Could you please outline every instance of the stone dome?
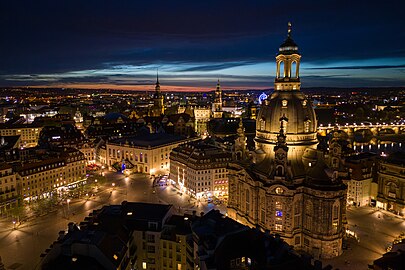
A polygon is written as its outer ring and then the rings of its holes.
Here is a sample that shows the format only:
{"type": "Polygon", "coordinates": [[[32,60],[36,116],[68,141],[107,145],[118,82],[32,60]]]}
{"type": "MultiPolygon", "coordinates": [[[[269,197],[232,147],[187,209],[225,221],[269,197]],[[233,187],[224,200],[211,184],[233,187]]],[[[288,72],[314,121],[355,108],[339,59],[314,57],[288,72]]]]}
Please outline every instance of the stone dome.
{"type": "Polygon", "coordinates": [[[288,146],[296,144],[300,145],[317,143],[316,137],[317,127],[316,115],[311,103],[301,91],[275,91],[262,105],[257,118],[256,137],[256,141],[260,141],[274,144],[277,140],[276,136],[280,131],[281,122],[280,118],[284,116],[288,119],[285,130],[287,142],[288,146]]]}
{"type": "Polygon", "coordinates": [[[279,53],[286,54],[298,53],[298,46],[290,36],[288,36],[286,40],[280,45],[279,49],[279,53]]]}

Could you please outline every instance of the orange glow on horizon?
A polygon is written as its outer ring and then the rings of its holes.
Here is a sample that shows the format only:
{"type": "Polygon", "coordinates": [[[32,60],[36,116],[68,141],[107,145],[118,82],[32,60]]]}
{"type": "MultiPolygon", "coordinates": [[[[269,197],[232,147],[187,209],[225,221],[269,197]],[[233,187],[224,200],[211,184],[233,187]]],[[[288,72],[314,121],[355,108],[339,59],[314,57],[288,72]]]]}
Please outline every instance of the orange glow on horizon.
{"type": "MultiPolygon", "coordinates": [[[[123,90],[144,91],[148,91],[150,92],[155,90],[153,85],[126,85],[104,84],[77,84],[71,83],[73,84],[60,84],[48,85],[26,86],[32,88],[66,88],[89,89],[100,89],[123,90]]],[[[185,92],[190,91],[197,92],[195,91],[206,92],[215,91],[215,86],[211,87],[201,86],[183,86],[165,85],[161,85],[161,91],[164,92],[174,91],[177,92],[185,92]]],[[[237,90],[256,89],[258,90],[263,89],[268,89],[271,87],[227,87],[221,85],[221,90],[237,90]]]]}

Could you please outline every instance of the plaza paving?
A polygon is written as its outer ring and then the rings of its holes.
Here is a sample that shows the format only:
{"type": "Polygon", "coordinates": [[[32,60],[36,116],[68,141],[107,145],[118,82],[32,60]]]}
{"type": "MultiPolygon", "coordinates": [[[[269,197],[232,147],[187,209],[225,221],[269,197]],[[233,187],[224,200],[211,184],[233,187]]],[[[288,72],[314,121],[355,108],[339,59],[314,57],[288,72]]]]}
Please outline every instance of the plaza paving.
{"type": "MultiPolygon", "coordinates": [[[[7,269],[30,270],[35,269],[40,259],[40,254],[44,252],[57,237],[59,231],[67,229],[67,224],[72,221],[78,223],[84,219],[90,212],[103,206],[103,205],[118,204],[125,200],[132,201],[173,204],[176,210],[181,213],[195,210],[199,213],[208,211],[216,206],[200,202],[197,207],[197,202],[184,194],[180,196],[177,190],[170,186],[152,187],[152,181],[148,176],[142,175],[135,175],[131,176],[126,180],[122,174],[110,173],[106,175],[108,180],[105,185],[99,187],[99,191],[96,196],[88,200],[84,199],[72,199],[69,204],[69,209],[66,203],[46,215],[34,217],[30,218],[14,229],[14,225],[10,219],[4,219],[0,221],[0,255],[4,264],[7,269]],[[115,183],[115,188],[112,187],[111,183],[115,183]]],[[[220,206],[222,212],[225,213],[225,206],[220,206]]]]}
{"type": "Polygon", "coordinates": [[[361,207],[359,208],[350,208],[347,210],[348,228],[356,233],[358,240],[352,238],[348,240],[348,249],[339,257],[329,260],[323,260],[323,265],[331,264],[334,268],[345,269],[368,269],[368,265],[376,259],[382,256],[386,251],[387,246],[400,234],[405,231],[405,220],[397,217],[387,211],[379,210],[369,207],[361,207]]]}
{"type": "MultiPolygon", "coordinates": [[[[153,181],[144,175],[133,175],[126,180],[122,174],[111,173],[107,175],[108,182],[99,187],[99,191],[96,196],[88,200],[82,199],[72,199],[69,204],[69,210],[66,203],[46,215],[29,218],[15,229],[11,220],[4,219],[0,221],[0,255],[7,269],[29,270],[35,269],[40,259],[40,254],[44,252],[57,237],[59,231],[66,230],[68,222],[72,221],[79,223],[93,210],[109,204],[120,204],[123,200],[144,202],[173,204],[176,210],[182,213],[186,212],[190,213],[195,210],[199,213],[208,211],[214,208],[218,209],[224,214],[226,209],[224,205],[217,205],[198,202],[184,194],[180,195],[177,189],[171,186],[152,187],[153,181]],[[115,188],[112,187],[111,183],[115,183],[115,188]]],[[[405,232],[405,221],[394,216],[387,212],[383,212],[367,207],[348,209],[347,213],[349,229],[353,230],[359,237],[359,241],[349,239],[349,246],[342,256],[329,260],[323,260],[324,265],[331,264],[334,268],[345,269],[367,269],[367,265],[382,255],[390,242],[402,232],[405,232]]]]}

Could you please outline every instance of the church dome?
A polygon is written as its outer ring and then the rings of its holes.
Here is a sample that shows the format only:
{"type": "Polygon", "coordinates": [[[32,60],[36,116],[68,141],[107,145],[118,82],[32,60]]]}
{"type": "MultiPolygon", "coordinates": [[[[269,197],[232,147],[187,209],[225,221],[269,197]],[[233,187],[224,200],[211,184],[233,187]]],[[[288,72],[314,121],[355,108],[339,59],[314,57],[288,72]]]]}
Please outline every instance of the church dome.
{"type": "Polygon", "coordinates": [[[280,130],[280,118],[284,116],[287,118],[286,128],[287,144],[295,143],[300,144],[307,140],[312,141],[316,139],[317,124],[315,112],[310,101],[307,100],[304,94],[300,91],[275,91],[262,105],[257,118],[257,134],[256,138],[259,139],[272,141],[276,142],[276,137],[280,130]]]}
{"type": "MultiPolygon", "coordinates": [[[[272,95],[263,102],[257,117],[256,136],[256,146],[266,148],[265,152],[272,151],[269,144],[275,145],[277,141],[277,134],[283,129],[286,139],[287,146],[293,146],[314,147],[317,143],[317,122],[315,113],[312,104],[300,90],[300,85],[299,68],[301,55],[297,53],[290,53],[299,49],[291,38],[291,23],[288,24],[288,35],[286,40],[281,46],[278,54],[276,57],[276,67],[275,90],[272,95]]],[[[303,154],[303,148],[299,152],[303,154]]]]}

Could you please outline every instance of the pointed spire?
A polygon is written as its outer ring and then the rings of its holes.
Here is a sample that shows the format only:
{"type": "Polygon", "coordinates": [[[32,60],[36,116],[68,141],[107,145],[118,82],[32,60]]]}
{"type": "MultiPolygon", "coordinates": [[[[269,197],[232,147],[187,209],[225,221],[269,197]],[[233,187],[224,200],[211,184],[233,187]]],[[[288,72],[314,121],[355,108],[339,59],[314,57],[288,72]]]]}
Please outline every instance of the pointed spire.
{"type": "Polygon", "coordinates": [[[291,37],[292,26],[291,22],[288,22],[288,37],[291,37]]]}
{"type": "Polygon", "coordinates": [[[160,86],[158,74],[158,67],[157,69],[156,81],[155,88],[155,92],[160,92],[160,86]]]}
{"type": "Polygon", "coordinates": [[[157,75],[156,80],[156,84],[159,84],[159,80],[158,67],[157,70],[157,75]]]}

